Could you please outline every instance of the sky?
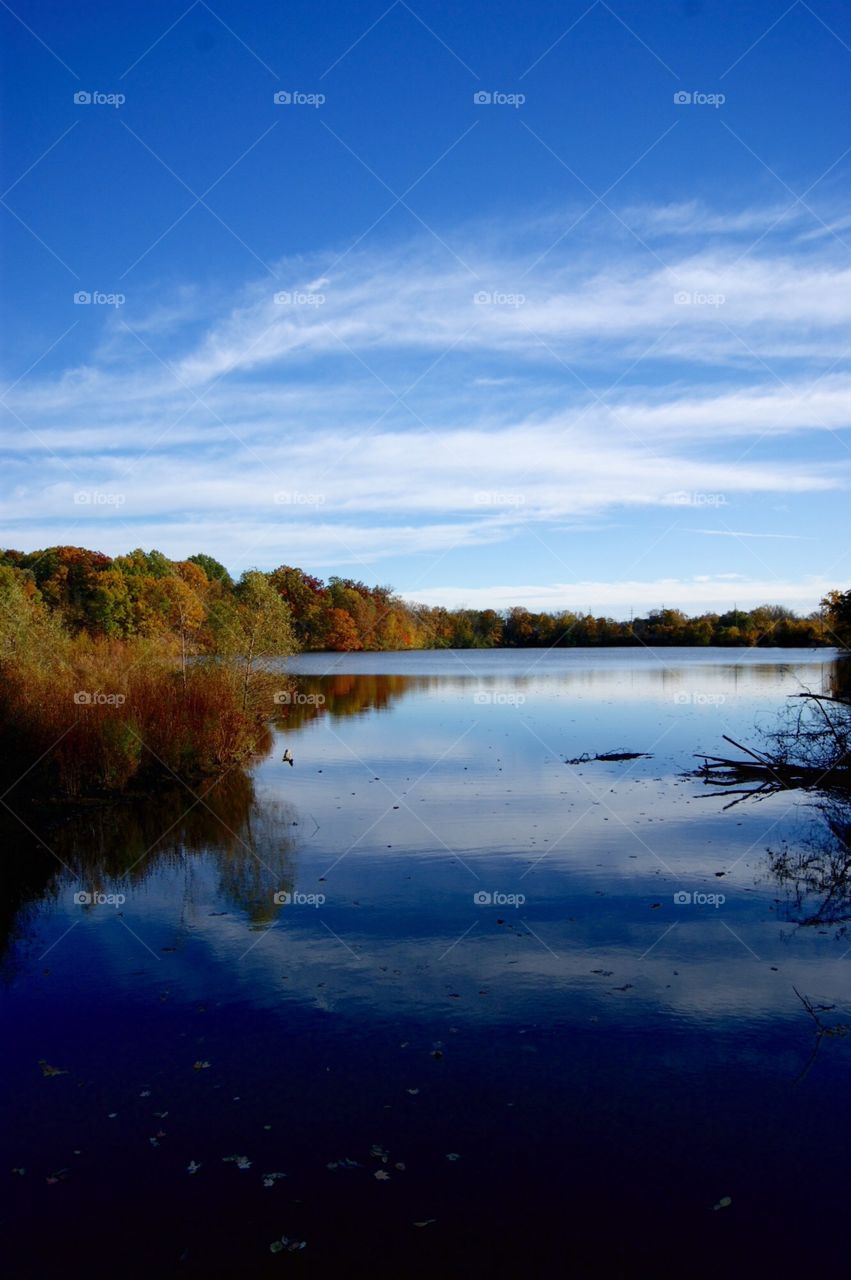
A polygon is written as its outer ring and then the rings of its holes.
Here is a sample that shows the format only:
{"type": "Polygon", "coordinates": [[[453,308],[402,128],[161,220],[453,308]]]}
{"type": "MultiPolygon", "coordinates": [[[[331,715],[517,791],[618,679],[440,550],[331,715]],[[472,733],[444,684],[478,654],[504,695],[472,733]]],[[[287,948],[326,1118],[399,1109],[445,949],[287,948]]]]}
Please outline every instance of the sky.
{"type": "Polygon", "coordinates": [[[178,559],[203,550],[234,572],[285,564],[393,586],[408,599],[453,606],[571,608],[624,617],[664,605],[694,612],[773,602],[810,612],[827,590],[851,584],[848,487],[851,476],[851,7],[833,0],[523,2],[244,0],[68,5],[57,0],[0,1],[2,61],[2,545],[26,550],[67,543],[117,554],[142,545],[178,559]]]}

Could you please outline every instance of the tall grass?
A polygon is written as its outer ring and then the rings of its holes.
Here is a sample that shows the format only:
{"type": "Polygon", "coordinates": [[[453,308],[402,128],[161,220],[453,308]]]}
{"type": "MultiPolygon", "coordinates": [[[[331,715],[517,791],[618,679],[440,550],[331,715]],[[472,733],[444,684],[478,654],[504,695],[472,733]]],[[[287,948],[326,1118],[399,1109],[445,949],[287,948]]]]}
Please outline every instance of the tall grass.
{"type": "Polygon", "coordinates": [[[269,743],[268,717],[273,704],[266,675],[259,671],[252,680],[248,699],[244,698],[244,674],[239,663],[213,660],[190,663],[184,672],[170,648],[146,640],[124,641],[55,635],[49,648],[18,649],[0,659],[0,764],[6,787],[15,780],[25,795],[50,790],[63,798],[120,790],[164,774],[191,781],[247,762],[269,743]]]}

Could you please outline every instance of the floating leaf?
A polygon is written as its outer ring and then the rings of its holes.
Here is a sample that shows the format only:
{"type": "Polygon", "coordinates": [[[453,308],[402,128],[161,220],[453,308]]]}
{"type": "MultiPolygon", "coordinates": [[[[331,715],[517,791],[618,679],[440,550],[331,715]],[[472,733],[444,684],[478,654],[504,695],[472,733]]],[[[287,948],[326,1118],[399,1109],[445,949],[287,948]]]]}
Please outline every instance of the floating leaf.
{"type": "Polygon", "coordinates": [[[280,1240],[275,1240],[270,1244],[269,1248],[272,1253],[278,1253],[283,1251],[284,1246],[280,1240]]]}
{"type": "Polygon", "coordinates": [[[208,1060],[199,1060],[194,1063],[194,1070],[198,1071],[210,1068],[211,1064],[208,1060]]]}
{"type": "Polygon", "coordinates": [[[263,1175],[263,1186],[266,1188],[270,1188],[274,1186],[275,1181],[287,1177],[287,1174],[282,1172],[273,1172],[263,1175]]]}
{"type": "Polygon", "coordinates": [[[69,1073],[66,1070],[57,1068],[49,1064],[42,1058],[39,1063],[43,1077],[47,1078],[69,1073]]]}
{"type": "Polygon", "coordinates": [[[460,1153],[448,1153],[446,1157],[449,1161],[454,1162],[460,1160],[460,1153]]]}
{"type": "Polygon", "coordinates": [[[187,1173],[191,1175],[195,1175],[201,1169],[202,1165],[200,1162],[196,1162],[193,1158],[187,1167],[187,1173]]]}
{"type": "Polygon", "coordinates": [[[390,1175],[386,1171],[382,1170],[376,1170],[373,1176],[377,1180],[382,1180],[380,1181],[390,1180],[390,1175]]]}
{"type": "Polygon", "coordinates": [[[418,1095],[421,1089],[417,1088],[407,1088],[407,1093],[413,1096],[418,1095]]]}
{"type": "Polygon", "coordinates": [[[240,1170],[248,1170],[251,1166],[252,1162],[247,1156],[235,1154],[222,1158],[223,1162],[234,1162],[240,1170]]]}
{"type": "Polygon", "coordinates": [[[729,1196],[725,1196],[720,1199],[718,1203],[713,1206],[715,1211],[728,1207],[732,1204],[732,1198],[729,1196]]]}
{"type": "Polygon", "coordinates": [[[414,1221],[413,1224],[415,1227],[422,1228],[436,1222],[436,1219],[431,1218],[426,1220],[418,1221],[414,1221]]]}

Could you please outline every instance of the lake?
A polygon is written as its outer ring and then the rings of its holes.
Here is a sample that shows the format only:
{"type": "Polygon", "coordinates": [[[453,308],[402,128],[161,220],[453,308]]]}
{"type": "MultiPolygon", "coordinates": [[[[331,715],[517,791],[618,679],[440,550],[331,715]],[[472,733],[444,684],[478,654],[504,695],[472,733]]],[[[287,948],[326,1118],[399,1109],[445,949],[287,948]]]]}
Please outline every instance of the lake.
{"type": "Polygon", "coordinates": [[[828,691],[846,677],[833,651],[611,650],[310,654],[280,665],[298,680],[282,687],[271,753],[251,772],[191,790],[181,785],[140,801],[47,816],[27,808],[26,778],[5,797],[2,914],[3,1129],[7,1275],[166,1276],[367,1275],[536,1276],[785,1275],[813,1262],[848,1266],[837,1228],[846,1210],[851,1119],[843,1103],[851,1066],[849,964],[842,904],[778,875],[778,856],[825,847],[825,814],[812,796],[783,793],[733,806],[692,775],[696,753],[732,753],[723,734],[752,745],[796,691],[828,691]],[[582,758],[617,751],[642,755],[615,763],[582,758]]]}

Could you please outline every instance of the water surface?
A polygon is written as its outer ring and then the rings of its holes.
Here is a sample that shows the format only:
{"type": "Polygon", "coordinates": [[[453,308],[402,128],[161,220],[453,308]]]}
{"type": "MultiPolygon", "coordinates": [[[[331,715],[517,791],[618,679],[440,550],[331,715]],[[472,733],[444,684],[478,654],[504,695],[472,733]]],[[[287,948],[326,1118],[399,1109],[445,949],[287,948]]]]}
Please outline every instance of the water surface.
{"type": "Polygon", "coordinates": [[[821,1263],[845,1258],[840,1241],[807,1239],[806,1223],[830,1223],[845,1207],[846,1112],[849,949],[841,910],[821,921],[772,874],[771,852],[819,841],[825,823],[813,798],[783,794],[729,809],[691,775],[695,753],[726,749],[722,734],[751,743],[794,691],[830,689],[838,666],[826,651],[616,650],[306,655],[287,665],[299,682],[279,709],[274,750],[248,778],[232,774],[208,789],[175,788],[134,806],[90,806],[71,820],[47,821],[25,809],[25,782],[9,795],[4,832],[4,1156],[7,1184],[11,1274],[184,1275],[348,1274],[550,1275],[787,1274],[818,1250],[821,1263]],[[629,762],[565,762],[612,750],[647,753],[629,762]],[[283,1237],[304,1249],[269,1251],[283,1237]]]}

